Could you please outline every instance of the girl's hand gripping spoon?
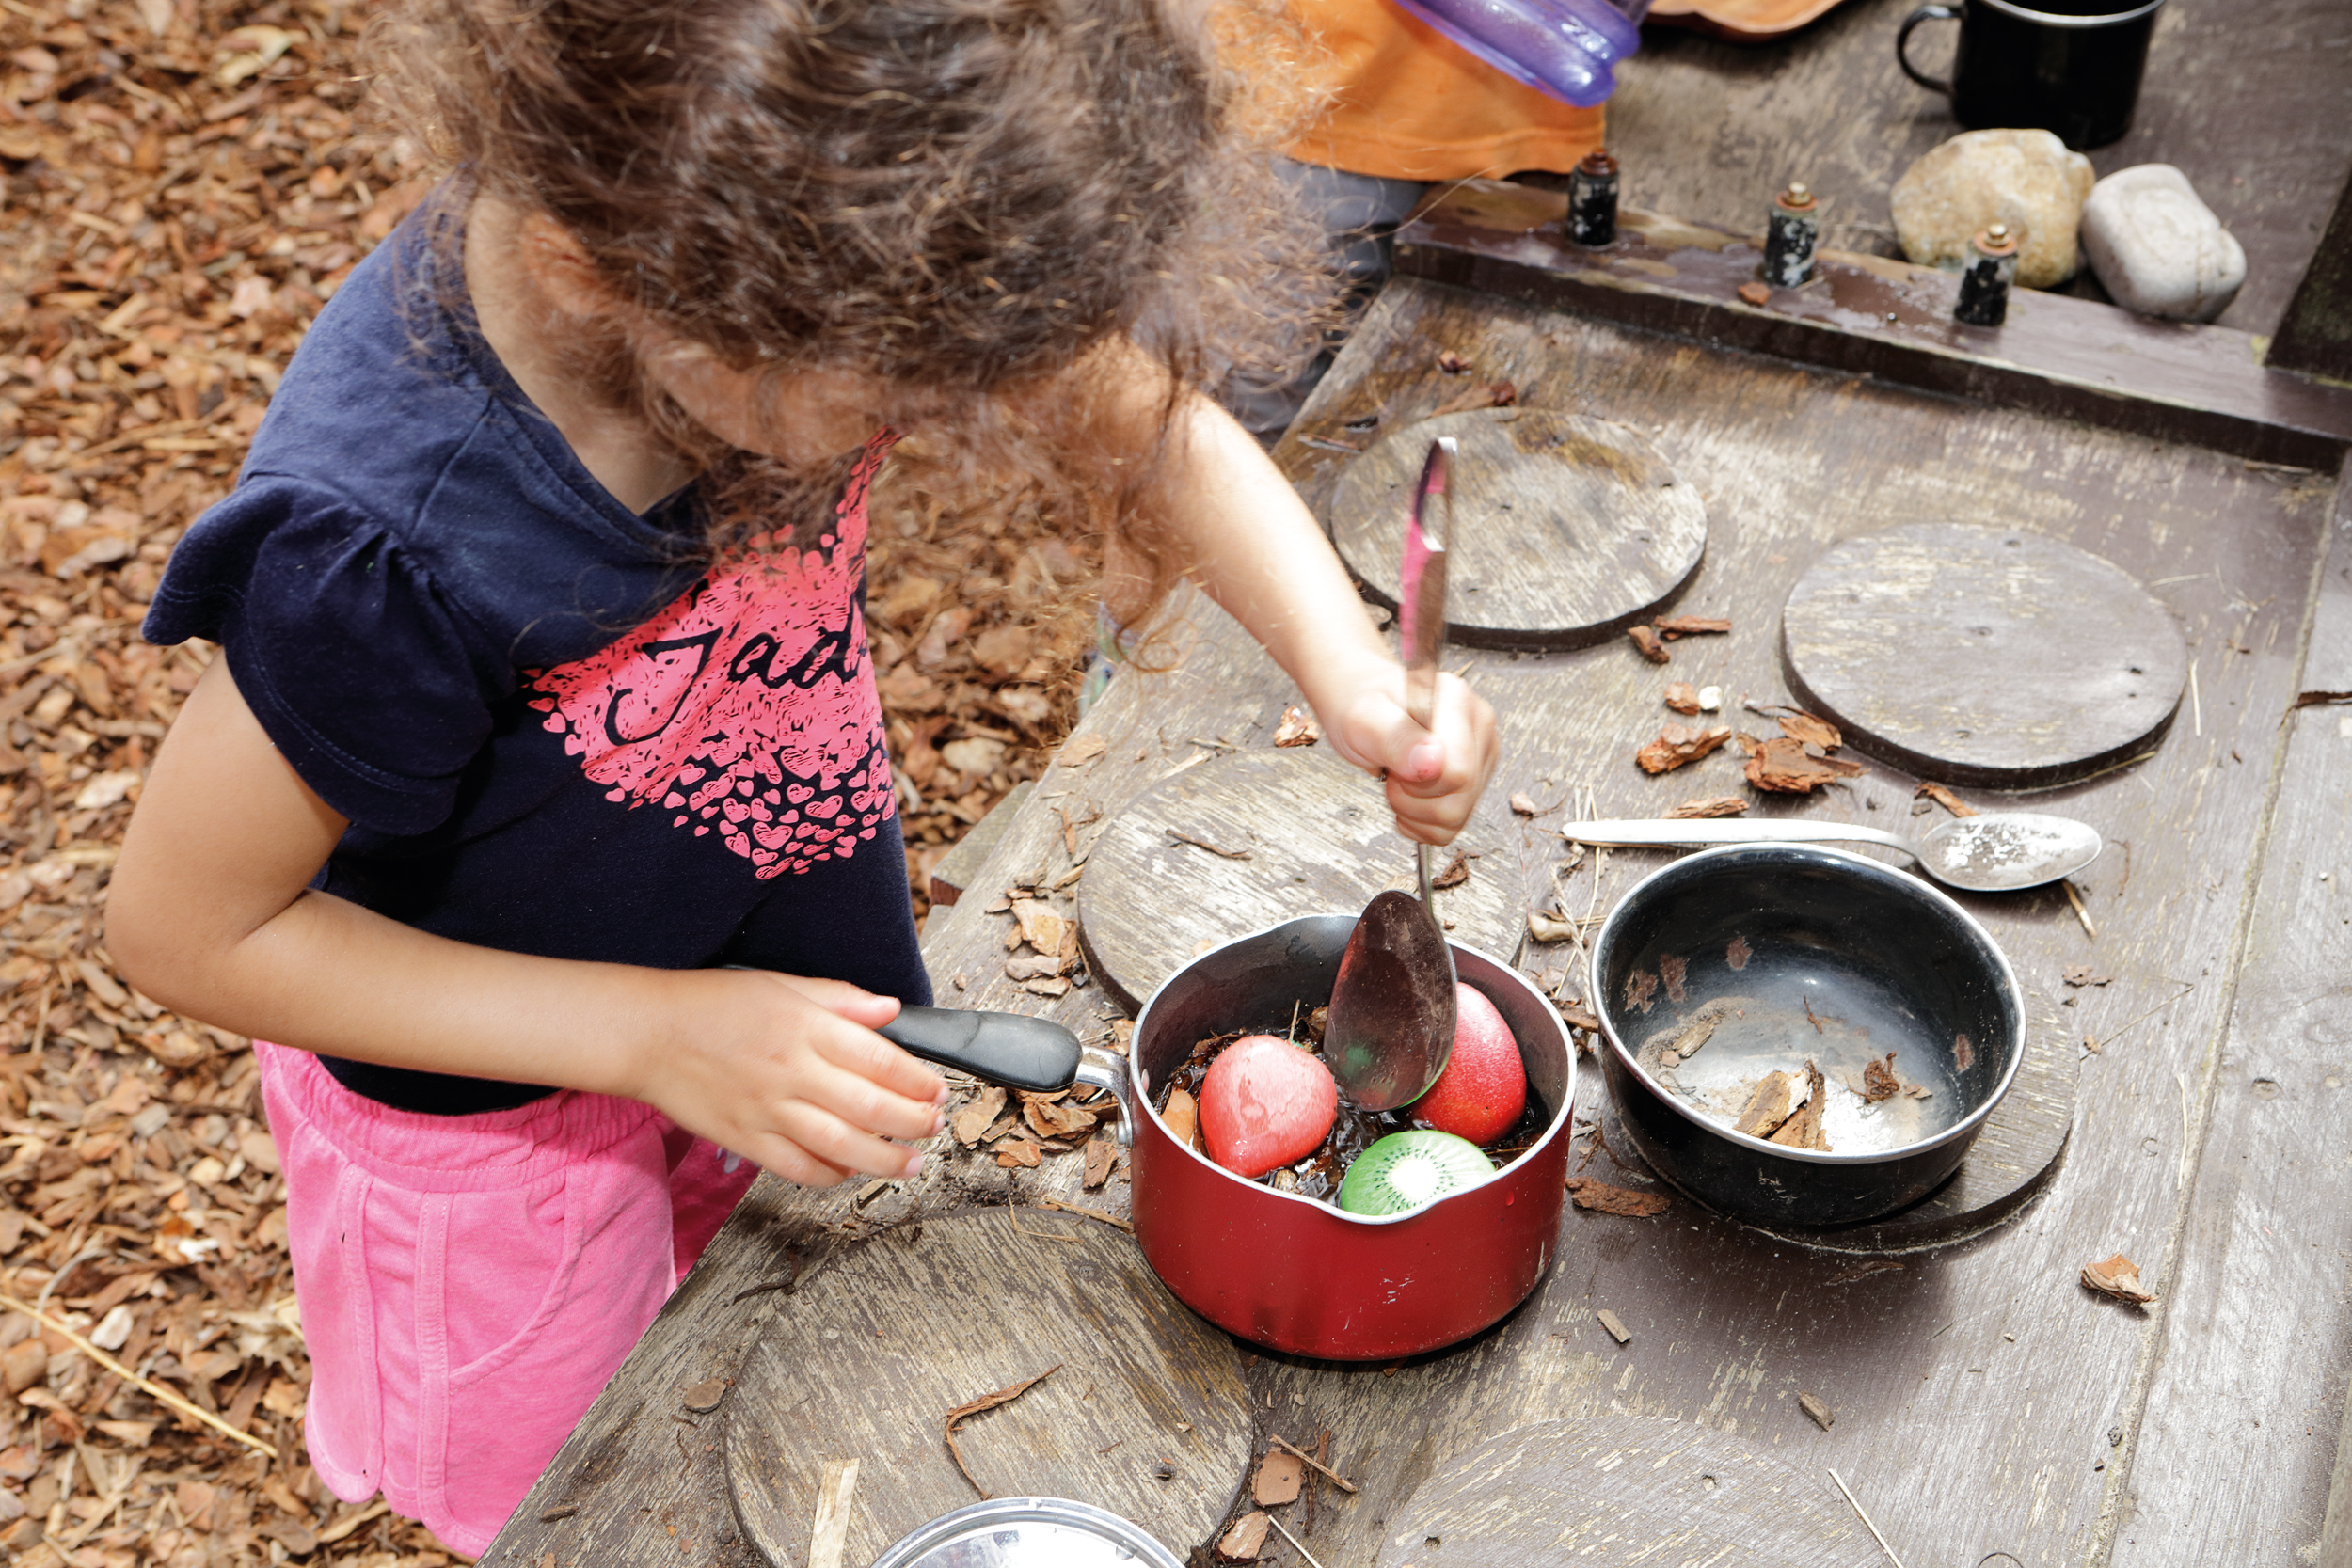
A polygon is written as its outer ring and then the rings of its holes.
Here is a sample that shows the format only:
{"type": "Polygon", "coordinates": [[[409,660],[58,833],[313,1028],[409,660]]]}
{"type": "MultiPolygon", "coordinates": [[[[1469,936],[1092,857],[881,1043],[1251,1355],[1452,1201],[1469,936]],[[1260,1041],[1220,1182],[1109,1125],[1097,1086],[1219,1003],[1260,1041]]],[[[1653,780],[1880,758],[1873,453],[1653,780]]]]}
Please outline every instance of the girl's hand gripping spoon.
{"type": "MultiPolygon", "coordinates": [[[[1448,1061],[1455,1031],[1455,970],[1449,943],[1435,911],[1427,844],[1416,844],[1420,900],[1401,891],[1383,891],[1368,903],[1343,953],[1329,1006],[1324,1055],[1339,1085],[1353,1103],[1371,1112],[1395,1109],[1419,1098],[1434,1084],[1448,1061]]],[[[1456,447],[1452,437],[1442,437],[1432,443],[1406,530],[1399,599],[1400,648],[1406,670],[1406,712],[1426,730],[1433,722],[1439,656],[1445,640],[1446,550],[1451,539],[1450,467],[1456,447]]]]}

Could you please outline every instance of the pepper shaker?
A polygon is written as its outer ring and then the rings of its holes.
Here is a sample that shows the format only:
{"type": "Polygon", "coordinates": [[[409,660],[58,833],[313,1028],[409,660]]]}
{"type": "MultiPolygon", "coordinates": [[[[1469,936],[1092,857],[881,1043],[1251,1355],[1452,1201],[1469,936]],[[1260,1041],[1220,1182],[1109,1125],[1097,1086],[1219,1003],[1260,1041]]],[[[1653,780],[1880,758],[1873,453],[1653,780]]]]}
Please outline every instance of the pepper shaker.
{"type": "Polygon", "coordinates": [[[1613,244],[1617,236],[1617,214],[1620,179],[1618,163],[1605,149],[1597,148],[1584,156],[1571,172],[1567,221],[1568,238],[1577,245],[1596,248],[1613,244]]]}
{"type": "Polygon", "coordinates": [[[1972,237],[1968,262],[1963,272],[1953,317],[1963,325],[1997,328],[2004,324],[2009,294],[2015,277],[2018,257],[2018,239],[2006,224],[1995,222],[1972,237]]]}
{"type": "Polygon", "coordinates": [[[1820,225],[1819,203],[1805,183],[1792,181],[1776,198],[1769,216],[1763,272],[1766,282],[1777,288],[1793,288],[1809,280],[1813,277],[1820,225]]]}

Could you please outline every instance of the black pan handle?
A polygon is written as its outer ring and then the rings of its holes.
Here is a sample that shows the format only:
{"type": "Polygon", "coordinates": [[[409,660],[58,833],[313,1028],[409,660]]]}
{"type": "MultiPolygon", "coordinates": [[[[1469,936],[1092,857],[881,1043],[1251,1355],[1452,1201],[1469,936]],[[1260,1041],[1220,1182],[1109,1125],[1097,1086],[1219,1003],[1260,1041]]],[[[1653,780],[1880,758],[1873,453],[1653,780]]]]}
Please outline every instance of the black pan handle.
{"type": "Polygon", "coordinates": [[[1048,1020],[1012,1013],[904,1006],[896,1018],[877,1032],[914,1055],[1005,1086],[1035,1092],[1049,1092],[1070,1086],[1078,1075],[1082,1048],[1075,1033],[1048,1020]]]}

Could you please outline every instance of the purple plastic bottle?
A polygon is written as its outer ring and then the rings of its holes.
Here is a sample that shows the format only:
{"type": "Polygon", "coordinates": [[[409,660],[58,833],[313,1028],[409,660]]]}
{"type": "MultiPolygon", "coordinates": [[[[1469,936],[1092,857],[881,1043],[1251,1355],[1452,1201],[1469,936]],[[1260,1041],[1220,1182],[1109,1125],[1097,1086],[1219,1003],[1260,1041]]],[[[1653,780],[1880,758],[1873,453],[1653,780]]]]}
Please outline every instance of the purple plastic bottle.
{"type": "Polygon", "coordinates": [[[1570,104],[1588,107],[1604,102],[1614,88],[1614,64],[1634,54],[1640,46],[1639,25],[1652,0],[1395,0],[1504,74],[1570,104]]]}

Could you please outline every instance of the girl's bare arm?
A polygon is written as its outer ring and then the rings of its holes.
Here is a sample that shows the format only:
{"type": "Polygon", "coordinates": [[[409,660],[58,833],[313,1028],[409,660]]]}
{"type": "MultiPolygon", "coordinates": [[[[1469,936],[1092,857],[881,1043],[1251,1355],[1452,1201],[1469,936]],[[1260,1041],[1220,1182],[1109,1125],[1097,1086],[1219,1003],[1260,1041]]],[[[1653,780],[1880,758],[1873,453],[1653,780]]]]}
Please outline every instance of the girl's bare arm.
{"type": "Polygon", "coordinates": [[[1188,546],[1196,580],[1260,641],[1298,685],[1323,722],[1327,737],[1350,762],[1387,773],[1389,800],[1403,833],[1436,845],[1450,841],[1467,820],[1497,762],[1498,743],[1491,708],[1460,680],[1441,676],[1432,726],[1425,731],[1406,713],[1402,668],[1366,615],[1360,598],[1321,528],[1285,478],[1248,434],[1207,399],[1195,397],[1185,405],[1172,438],[1183,443],[1156,500],[1171,529],[1188,546]]]}
{"type": "Polygon", "coordinates": [[[898,1004],[843,984],[736,971],[673,972],[514,955],[432,936],[307,887],[347,825],[288,767],[245,703],[223,658],[202,676],[159,752],[123,844],[108,896],[108,945],[126,976],[155,1000],[216,1025],[286,1045],[389,1065],[619,1094],[653,1104],[684,1125],[793,1180],[828,1185],[853,1170],[889,1178],[911,1174],[920,1158],[886,1139],[918,1139],[937,1131],[944,1083],[870,1030],[895,1015],[898,1004]]]}

